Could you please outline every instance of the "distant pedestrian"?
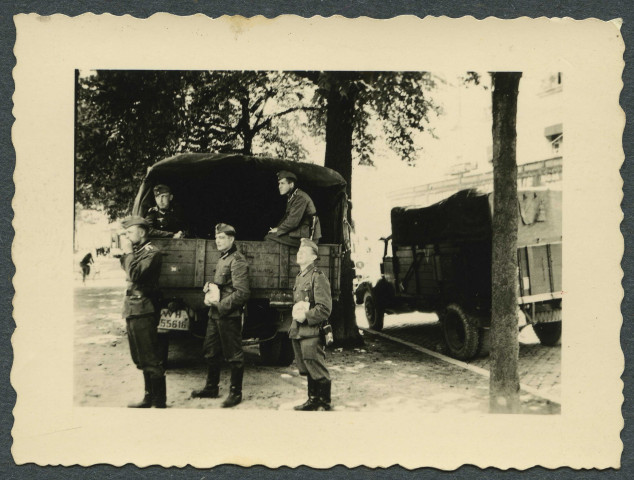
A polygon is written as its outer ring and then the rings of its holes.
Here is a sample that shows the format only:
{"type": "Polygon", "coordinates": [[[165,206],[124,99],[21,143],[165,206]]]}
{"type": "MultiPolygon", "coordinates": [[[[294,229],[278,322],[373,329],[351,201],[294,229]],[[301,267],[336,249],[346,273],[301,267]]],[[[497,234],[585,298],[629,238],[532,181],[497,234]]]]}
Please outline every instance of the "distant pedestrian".
{"type": "Polygon", "coordinates": [[[80,262],[79,264],[82,271],[82,283],[86,284],[85,283],[86,278],[90,273],[90,265],[94,264],[94,260],[92,254],[93,253],[88,252],[83,258],[80,262]]]}
{"type": "Polygon", "coordinates": [[[308,194],[297,187],[297,178],[294,173],[287,171],[281,171],[277,173],[278,181],[278,188],[280,195],[287,196],[287,203],[285,213],[276,227],[270,229],[268,233],[265,237],[265,240],[272,241],[294,247],[299,247],[301,238],[309,238],[317,243],[321,235],[321,230],[319,221],[314,203],[308,194]]]}
{"type": "Polygon", "coordinates": [[[233,407],[241,402],[244,367],[244,354],[242,348],[241,318],[243,309],[250,295],[247,260],[237,249],[234,243],[236,234],[234,227],[220,222],[215,228],[215,236],[217,247],[221,254],[215,269],[213,283],[207,283],[204,290],[217,289],[217,298],[212,298],[209,313],[209,320],[203,347],[203,352],[208,365],[207,379],[203,389],[191,392],[193,398],[217,398],[219,394],[219,382],[221,365],[223,357],[228,361],[231,367],[230,392],[221,405],[224,408],[233,407]]]}
{"type": "MultiPolygon", "coordinates": [[[[152,245],[148,238],[149,223],[142,216],[132,216],[125,219],[122,223],[132,247],[130,251],[125,252],[119,261],[126,273],[127,287],[123,311],[125,318],[132,359],[136,366],[144,372],[145,395],[140,402],[129,404],[129,408],[166,408],[166,391],[165,372],[161,359],[157,333],[158,317],[156,301],[162,258],[160,251],[152,245]]],[[[125,242],[122,247],[128,247],[125,242]]]]}
{"type": "Polygon", "coordinates": [[[293,408],[297,411],[331,410],[331,379],[325,363],[324,343],[320,333],[320,326],[326,323],[331,313],[332,306],[331,289],[327,278],[315,265],[318,255],[318,247],[313,241],[303,238],[297,253],[297,264],[301,267],[293,289],[294,303],[292,314],[293,319],[289,331],[289,337],[291,338],[299,374],[307,377],[308,389],[308,400],[303,404],[293,408]]]}

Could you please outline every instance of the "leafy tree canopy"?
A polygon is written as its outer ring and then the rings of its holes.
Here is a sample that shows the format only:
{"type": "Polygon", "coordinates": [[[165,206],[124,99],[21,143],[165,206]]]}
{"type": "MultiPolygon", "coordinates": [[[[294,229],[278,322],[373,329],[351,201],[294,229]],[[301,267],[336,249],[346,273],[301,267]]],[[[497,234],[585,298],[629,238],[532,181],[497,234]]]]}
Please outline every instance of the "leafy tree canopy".
{"type": "Polygon", "coordinates": [[[364,164],[372,164],[375,138],[370,127],[377,121],[382,125],[386,142],[405,160],[413,164],[416,157],[414,135],[424,130],[431,112],[439,112],[426,94],[434,85],[433,76],[423,72],[277,72],[255,71],[104,71],[83,75],[78,79],[77,96],[76,160],[77,202],[85,206],[102,205],[113,219],[128,212],[138,187],[148,167],[157,161],[180,152],[236,151],[247,154],[268,154],[303,161],[308,153],[302,143],[303,135],[325,138],[328,97],[334,92],[351,100],[354,106],[352,147],[355,159],[364,164]]]}

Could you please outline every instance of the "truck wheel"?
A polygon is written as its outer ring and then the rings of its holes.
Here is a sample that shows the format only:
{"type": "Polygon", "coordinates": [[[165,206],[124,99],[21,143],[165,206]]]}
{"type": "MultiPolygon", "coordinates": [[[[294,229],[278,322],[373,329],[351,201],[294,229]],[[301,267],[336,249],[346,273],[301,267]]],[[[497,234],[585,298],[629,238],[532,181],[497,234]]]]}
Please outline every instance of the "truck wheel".
{"type": "Polygon", "coordinates": [[[465,360],[473,358],[478,352],[480,336],[479,328],[470,316],[459,306],[454,303],[448,306],[442,319],[442,326],[445,339],[447,345],[451,356],[458,359],[465,360]]]}
{"type": "Polygon", "coordinates": [[[479,337],[478,350],[476,354],[477,357],[485,357],[489,355],[490,351],[490,328],[479,328],[479,337]]]}
{"type": "Polygon", "coordinates": [[[560,320],[556,322],[542,323],[538,323],[533,325],[533,329],[535,333],[539,339],[541,344],[547,346],[554,346],[558,344],[561,338],[561,330],[562,324],[560,320]]]}
{"type": "Polygon", "coordinates": [[[290,366],[294,360],[294,352],[292,344],[291,339],[284,335],[281,339],[281,345],[279,359],[279,366],[290,366]]]}
{"type": "Polygon", "coordinates": [[[277,364],[277,361],[280,355],[281,343],[278,338],[273,339],[259,344],[259,351],[262,364],[271,366],[277,364]]]}
{"type": "Polygon", "coordinates": [[[284,334],[279,334],[271,340],[259,344],[259,349],[261,360],[264,365],[277,366],[288,366],[294,361],[294,352],[292,346],[291,339],[284,334]]]}
{"type": "Polygon", "coordinates": [[[371,292],[366,292],[364,296],[364,308],[366,317],[369,327],[374,330],[378,331],[382,330],[384,321],[384,312],[381,308],[376,305],[376,301],[373,296],[371,292]]]}

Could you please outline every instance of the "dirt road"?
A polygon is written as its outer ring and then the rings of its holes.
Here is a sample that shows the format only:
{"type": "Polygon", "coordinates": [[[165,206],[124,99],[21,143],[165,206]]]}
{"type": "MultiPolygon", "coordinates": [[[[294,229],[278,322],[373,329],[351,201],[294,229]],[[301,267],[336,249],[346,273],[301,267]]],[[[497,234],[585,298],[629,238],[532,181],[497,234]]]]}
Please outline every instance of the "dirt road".
{"type": "MultiPolygon", "coordinates": [[[[359,349],[336,349],[327,352],[327,361],[333,380],[332,400],[336,410],[393,412],[410,411],[429,413],[486,413],[488,409],[488,379],[388,340],[366,333],[364,347],[359,349]]],[[[125,323],[120,314],[124,287],[119,274],[108,263],[104,263],[97,278],[87,280],[85,287],[80,280],[75,284],[75,382],[74,401],[77,406],[123,407],[130,401],[139,400],[143,392],[141,372],[131,362],[125,331],[125,323]]],[[[243,403],[235,408],[242,409],[288,410],[305,400],[306,392],[305,380],[299,376],[293,365],[286,368],[260,365],[257,347],[247,347],[243,403]]],[[[172,408],[218,408],[222,399],[191,399],[190,391],[203,385],[205,374],[205,366],[201,356],[201,339],[184,338],[172,343],[167,378],[167,405],[172,408]]],[[[550,414],[560,413],[560,406],[539,397],[522,392],[522,413],[550,414]]],[[[221,378],[221,395],[228,393],[228,372],[225,368],[221,378]]]]}

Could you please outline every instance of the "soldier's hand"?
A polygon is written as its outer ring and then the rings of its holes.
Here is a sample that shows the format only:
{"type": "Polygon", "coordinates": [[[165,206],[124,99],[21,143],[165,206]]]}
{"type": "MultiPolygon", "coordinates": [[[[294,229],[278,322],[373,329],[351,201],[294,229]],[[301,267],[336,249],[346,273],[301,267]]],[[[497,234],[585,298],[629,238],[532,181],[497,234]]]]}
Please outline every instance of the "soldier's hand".
{"type": "Polygon", "coordinates": [[[293,306],[292,313],[292,317],[299,323],[303,323],[306,319],[306,313],[309,308],[308,302],[298,302],[293,306]]]}
{"type": "Polygon", "coordinates": [[[269,231],[269,233],[275,233],[279,230],[276,228],[270,228],[269,231]]]}
{"type": "Polygon", "coordinates": [[[184,237],[184,233],[182,231],[178,231],[180,232],[175,233],[173,237],[173,238],[178,239],[182,238],[184,237]]]}

